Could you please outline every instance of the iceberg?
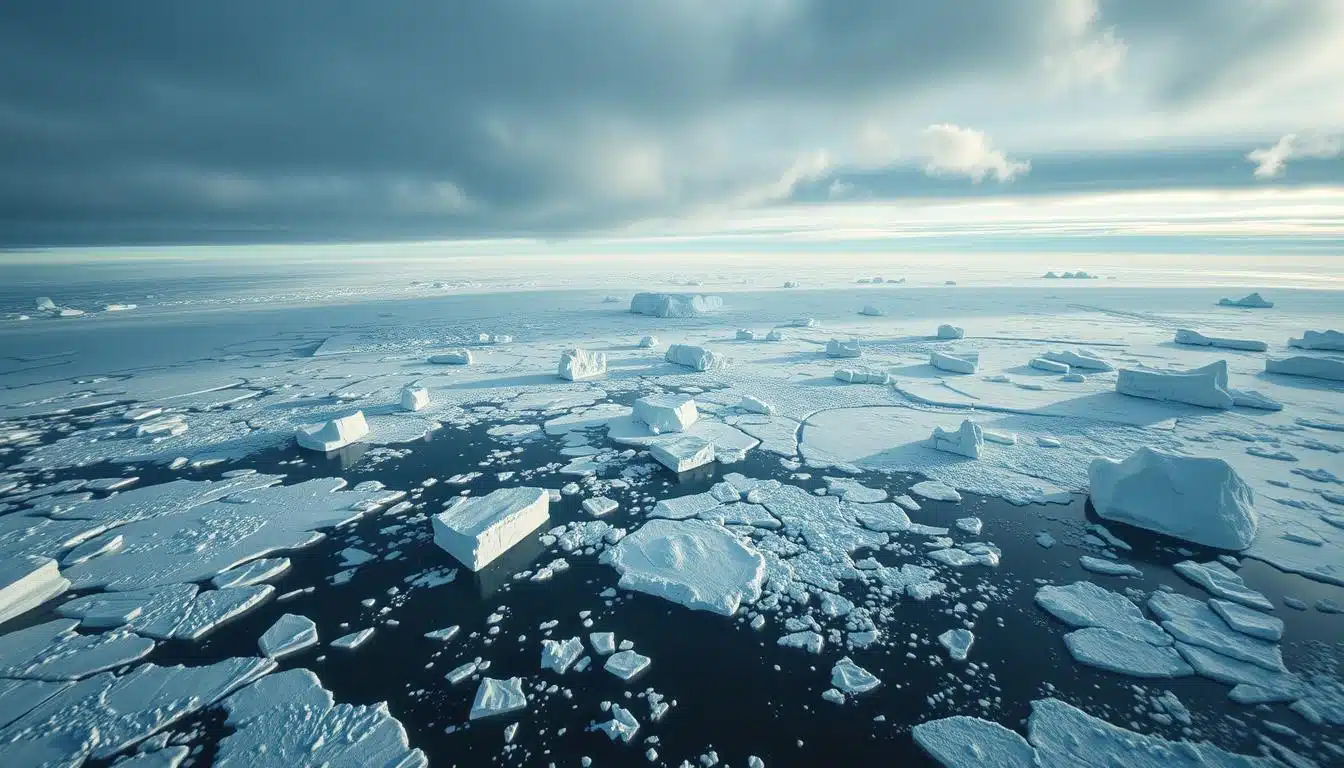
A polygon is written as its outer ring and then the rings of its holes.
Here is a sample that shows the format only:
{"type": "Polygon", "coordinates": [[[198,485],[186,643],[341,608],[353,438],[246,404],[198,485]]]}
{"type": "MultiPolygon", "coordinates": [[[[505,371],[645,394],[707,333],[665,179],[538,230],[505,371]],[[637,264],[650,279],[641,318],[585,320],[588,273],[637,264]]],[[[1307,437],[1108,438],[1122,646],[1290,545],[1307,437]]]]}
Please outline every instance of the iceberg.
{"type": "Polygon", "coordinates": [[[570,668],[583,654],[584,649],[580,638],[576,636],[560,642],[543,638],[540,665],[542,669],[550,669],[562,675],[566,673],[570,668]]]}
{"type": "Polygon", "coordinates": [[[309,618],[293,614],[284,614],[259,638],[258,645],[263,656],[272,659],[280,659],[298,652],[317,644],[318,634],[315,623],[309,618]]]}
{"type": "Polygon", "coordinates": [[[361,410],[352,414],[334,419],[322,424],[302,425],[297,428],[295,434],[300,447],[315,451],[334,451],[359,441],[368,434],[369,428],[361,410]]]}
{"type": "Polygon", "coordinates": [[[649,450],[654,459],[672,471],[682,473],[715,461],[715,451],[714,444],[703,439],[688,435],[680,435],[650,443],[649,450]]]}
{"type": "Polygon", "coordinates": [[[1092,503],[1099,517],[1132,525],[1205,546],[1230,550],[1245,550],[1255,541],[1259,518],[1254,508],[1254,493],[1227,462],[1218,458],[1200,458],[1164,453],[1142,447],[1122,462],[1101,458],[1094,460],[1088,469],[1092,503]]]}
{"type": "Polygon", "coordinates": [[[935,351],[931,351],[930,356],[930,365],[937,369],[949,372],[963,374],[975,374],[978,364],[978,353],[972,352],[957,353],[956,355],[935,351]]]}
{"type": "Polygon", "coordinates": [[[774,414],[776,409],[773,404],[756,397],[747,395],[742,397],[738,407],[743,410],[753,413],[770,416],[774,414]]]}
{"type": "Polygon", "coordinates": [[[741,605],[754,603],[761,595],[766,572],[765,560],[762,554],[719,524],[697,519],[680,520],[653,519],[623,538],[603,555],[603,560],[620,573],[619,586],[665,599],[695,610],[702,610],[729,616],[735,615],[741,605]]]}
{"type": "Polygon", "coordinates": [[[722,309],[722,300],[719,296],[697,294],[640,293],[632,298],[630,308],[632,313],[665,318],[684,318],[697,317],[722,309]]]}
{"type": "Polygon", "coordinates": [[[964,661],[967,657],[975,639],[973,633],[968,630],[959,628],[947,631],[938,636],[938,640],[947,650],[950,658],[955,661],[964,661]]]}
{"type": "Polygon", "coordinates": [[[469,720],[498,716],[526,708],[527,700],[522,688],[522,677],[516,677],[505,680],[483,677],[470,710],[469,720]]]}
{"type": "Polygon", "coordinates": [[[1263,298],[1258,292],[1254,292],[1240,299],[1223,298],[1219,300],[1218,305],[1228,307],[1253,308],[1272,308],[1274,303],[1263,298]]]}
{"type": "Polygon", "coordinates": [[[1335,330],[1313,331],[1309,330],[1304,332],[1303,338],[1291,338],[1287,341],[1289,346],[1303,349],[1323,351],[1344,351],[1344,333],[1335,330]]]}
{"type": "Polygon", "coordinates": [[[428,390],[422,387],[408,387],[401,389],[399,404],[402,410],[414,412],[422,410],[429,405],[430,401],[428,390]]]}
{"type": "Polygon", "coordinates": [[[701,372],[715,371],[724,368],[727,364],[726,358],[703,347],[680,344],[671,344],[665,354],[665,360],[671,363],[688,367],[701,372]]]}
{"type": "Polygon", "coordinates": [[[1041,357],[1031,359],[1029,363],[1029,367],[1039,370],[1051,373],[1067,374],[1070,373],[1070,366],[1067,364],[1048,359],[1041,357]]]}
{"type": "Polygon", "coordinates": [[[1226,362],[1221,360],[1205,366],[1187,371],[1165,371],[1142,369],[1121,369],[1116,379],[1116,392],[1124,395],[1162,401],[1177,402],[1209,408],[1227,410],[1235,404],[1234,396],[1228,391],[1227,369],[1226,362]]]}
{"type": "Polygon", "coordinates": [[[486,496],[465,498],[443,512],[431,517],[434,543],[473,571],[479,571],[525,538],[547,521],[549,514],[549,494],[546,489],[533,487],[517,487],[496,490],[486,496]]]}
{"type": "Polygon", "coordinates": [[[1268,343],[1260,341],[1207,336],[1197,331],[1188,329],[1177,329],[1173,342],[1178,344],[1221,348],[1250,351],[1267,351],[1268,343]]]}
{"type": "Polygon", "coordinates": [[[945,430],[940,427],[935,427],[930,440],[931,445],[934,449],[967,457],[973,459],[979,459],[985,443],[984,433],[980,426],[970,419],[965,419],[956,431],[945,430]]]}
{"type": "Polygon", "coordinates": [[[639,654],[632,650],[627,649],[611,655],[604,664],[604,669],[624,681],[628,681],[635,677],[648,668],[651,662],[650,657],[639,654]]]}
{"type": "Polygon", "coordinates": [[[577,348],[568,348],[561,352],[558,368],[558,376],[571,381],[580,381],[605,375],[607,371],[607,355],[603,352],[591,352],[577,348]]]}
{"type": "Polygon", "coordinates": [[[884,311],[872,305],[865,305],[860,312],[861,315],[867,316],[880,317],[885,315],[884,311]]]}
{"type": "Polygon", "coordinates": [[[66,592],[72,583],[61,575],[57,562],[50,558],[27,555],[6,557],[0,564],[0,625],[66,592]]]}
{"type": "Polygon", "coordinates": [[[747,329],[738,329],[735,336],[736,340],[743,340],[750,341],[761,340],[763,337],[753,330],[747,329]]]}
{"type": "Polygon", "coordinates": [[[1109,371],[1114,370],[1113,365],[1089,351],[1084,349],[1075,349],[1073,350],[1061,350],[1049,351],[1040,356],[1044,359],[1066,364],[1072,369],[1077,369],[1103,371],[1109,371]]]}
{"type": "Polygon", "coordinates": [[[835,371],[833,375],[835,379],[846,383],[863,384],[889,384],[891,379],[890,374],[873,369],[842,368],[835,371]]]}
{"type": "Polygon", "coordinates": [[[963,328],[948,324],[943,324],[938,327],[935,338],[942,339],[952,340],[964,338],[965,333],[963,328]]]}
{"type": "Polygon", "coordinates": [[[786,338],[785,334],[781,331],[777,329],[773,329],[767,333],[764,340],[768,342],[777,342],[784,341],[786,338]]]}
{"type": "Polygon", "coordinates": [[[633,409],[633,418],[647,425],[654,434],[682,432],[698,421],[699,415],[694,399],[688,395],[676,394],[656,394],[643,397],[635,401],[633,409]]]}
{"type": "Polygon", "coordinates": [[[653,348],[657,346],[659,340],[654,336],[643,336],[638,343],[638,348],[653,348]]]}
{"type": "Polygon", "coordinates": [[[836,339],[831,339],[826,346],[826,353],[828,357],[835,358],[857,358],[861,356],[862,352],[858,340],[852,340],[847,342],[836,339]]]}
{"type": "Polygon", "coordinates": [[[1323,379],[1337,381],[1344,381],[1344,361],[1336,358],[1331,358],[1304,356],[1294,356],[1289,358],[1277,359],[1270,358],[1266,360],[1265,369],[1267,373],[1323,379]]]}
{"type": "Polygon", "coordinates": [[[441,353],[432,355],[428,358],[428,362],[432,364],[461,365],[470,365],[473,361],[473,356],[471,350],[465,349],[451,349],[441,353]]]}

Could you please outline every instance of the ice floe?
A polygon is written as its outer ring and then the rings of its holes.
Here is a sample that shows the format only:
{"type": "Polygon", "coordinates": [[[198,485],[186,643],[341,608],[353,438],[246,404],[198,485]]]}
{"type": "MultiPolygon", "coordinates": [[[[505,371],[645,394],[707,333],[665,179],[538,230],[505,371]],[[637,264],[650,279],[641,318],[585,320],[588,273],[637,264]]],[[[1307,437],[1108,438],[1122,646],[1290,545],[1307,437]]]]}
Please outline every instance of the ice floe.
{"type": "Polygon", "coordinates": [[[279,659],[299,652],[317,644],[319,638],[315,623],[309,618],[293,614],[284,614],[259,638],[258,645],[262,655],[268,658],[279,659]]]}
{"type": "Polygon", "coordinates": [[[847,656],[838,661],[832,668],[831,685],[836,689],[848,695],[854,696],[872,691],[880,685],[881,681],[869,671],[859,666],[847,656]]]}
{"type": "Polygon", "coordinates": [[[334,451],[359,441],[369,433],[369,428],[362,411],[357,411],[352,414],[332,419],[322,424],[302,425],[296,429],[295,436],[300,447],[315,451],[334,451]]]}
{"type": "Polygon", "coordinates": [[[967,657],[975,639],[974,634],[968,630],[959,628],[946,631],[938,636],[938,641],[947,651],[950,658],[955,661],[964,661],[967,657]]]}
{"type": "Polygon", "coordinates": [[[556,641],[548,639],[542,640],[542,647],[540,665],[542,669],[549,669],[563,675],[583,655],[584,649],[581,639],[576,636],[563,641],[556,641]]]}
{"type": "Polygon", "coordinates": [[[652,659],[628,649],[619,651],[608,657],[604,665],[604,669],[624,681],[628,681],[637,676],[650,666],[652,659]]]}
{"type": "Polygon", "coordinates": [[[1175,335],[1174,342],[1178,344],[1220,348],[1249,351],[1265,351],[1269,348],[1266,342],[1255,340],[1239,339],[1207,336],[1197,331],[1189,329],[1178,329],[1175,335]]]}
{"type": "Polygon", "coordinates": [[[1081,581],[1065,586],[1045,585],[1037,591],[1034,598],[1037,605],[1070,627],[1078,628],[1099,627],[1123,634],[1150,645],[1169,646],[1173,641],[1159,625],[1144,617],[1141,609],[1123,595],[1105,589],[1091,582],[1081,581]]]}
{"type": "Polygon", "coordinates": [[[399,405],[402,410],[414,412],[423,410],[429,406],[430,402],[430,396],[428,390],[423,387],[408,387],[403,388],[400,393],[399,400],[399,405]]]}
{"type": "Polygon", "coordinates": [[[28,611],[62,594],[70,588],[70,581],[61,575],[57,562],[50,558],[31,555],[6,556],[0,564],[0,624],[28,611]]]}
{"type": "Polygon", "coordinates": [[[518,487],[497,490],[485,496],[466,498],[431,518],[435,544],[472,570],[479,571],[521,541],[546,522],[549,516],[549,494],[544,488],[518,487]]]}
{"type": "Polygon", "coordinates": [[[963,328],[949,324],[942,324],[937,329],[935,336],[936,338],[946,340],[952,340],[964,338],[965,332],[963,328]]]}
{"type": "Polygon", "coordinates": [[[763,554],[741,541],[721,525],[702,520],[678,521],[655,518],[625,537],[602,558],[620,573],[620,586],[654,595],[696,610],[704,610],[730,616],[736,613],[741,605],[754,603],[760,597],[766,569],[763,554]]]}
{"type": "Polygon", "coordinates": [[[469,720],[475,720],[488,717],[494,717],[527,708],[527,699],[522,687],[523,680],[520,676],[507,679],[498,679],[483,677],[477,691],[469,713],[469,720]]]}
{"type": "Polygon", "coordinates": [[[885,385],[891,382],[890,374],[874,369],[854,368],[842,368],[835,370],[833,375],[835,379],[843,382],[857,384],[874,384],[885,385]]]}

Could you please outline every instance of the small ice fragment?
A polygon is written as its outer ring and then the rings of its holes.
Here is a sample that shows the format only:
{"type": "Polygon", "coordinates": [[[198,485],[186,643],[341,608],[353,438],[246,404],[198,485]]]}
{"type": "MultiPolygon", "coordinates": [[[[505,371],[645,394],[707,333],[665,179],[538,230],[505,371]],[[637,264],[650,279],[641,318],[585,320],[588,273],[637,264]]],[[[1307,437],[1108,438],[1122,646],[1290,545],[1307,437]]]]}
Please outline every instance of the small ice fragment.
{"type": "Polygon", "coordinates": [[[540,665],[544,669],[551,669],[563,675],[583,653],[583,647],[581,639],[576,636],[560,642],[549,640],[543,640],[540,665]]]}
{"type": "Polygon", "coordinates": [[[609,657],[604,665],[604,669],[620,678],[624,681],[628,681],[646,669],[651,664],[651,659],[632,650],[622,650],[609,657]]]}
{"type": "Polygon", "coordinates": [[[973,536],[977,536],[981,533],[982,527],[982,522],[980,518],[976,517],[959,518],[955,522],[956,527],[973,536]]]}
{"type": "Polygon", "coordinates": [[[968,352],[962,352],[955,355],[936,351],[931,351],[929,362],[934,368],[948,372],[962,374],[975,374],[978,366],[978,353],[968,352]]]}
{"type": "Polygon", "coordinates": [[[459,625],[453,625],[442,629],[435,630],[425,633],[425,637],[431,639],[440,641],[445,643],[450,641],[457,635],[460,630],[459,625]]]}
{"type": "Polygon", "coordinates": [[[295,433],[298,444],[303,448],[315,451],[334,451],[359,441],[368,434],[369,429],[362,411],[357,411],[352,414],[336,418],[322,424],[300,425],[295,433]]]}
{"type": "Polygon", "coordinates": [[[974,635],[967,629],[953,629],[945,632],[938,636],[938,640],[947,650],[951,659],[955,661],[964,661],[974,641],[974,635]]]}
{"type": "Polygon", "coordinates": [[[772,404],[753,396],[743,396],[739,404],[739,408],[748,412],[766,415],[773,415],[776,407],[772,404]]]}
{"type": "Polygon", "coordinates": [[[589,514],[595,517],[600,517],[610,513],[618,508],[619,504],[615,501],[609,498],[600,496],[587,499],[582,502],[582,508],[589,514]]]}
{"type": "Polygon", "coordinates": [[[1079,558],[1079,565],[1085,570],[1103,575],[1127,577],[1132,576],[1139,577],[1143,575],[1142,571],[1130,564],[1117,562],[1102,558],[1084,555],[1079,558]]]}
{"type": "Polygon", "coordinates": [[[362,645],[373,636],[376,628],[366,628],[342,636],[334,640],[330,643],[331,647],[346,650],[354,650],[362,645]]]}
{"type": "Polygon", "coordinates": [[[598,654],[603,656],[612,654],[615,650],[616,646],[615,635],[611,632],[595,632],[589,634],[589,639],[594,651],[598,654]]]}
{"type": "Polygon", "coordinates": [[[306,617],[293,614],[284,614],[262,635],[258,642],[261,653],[268,658],[279,659],[296,653],[318,643],[318,635],[315,623],[306,617]]]}
{"type": "Polygon", "coordinates": [[[937,501],[960,502],[962,497],[954,488],[938,481],[922,481],[912,486],[910,490],[914,494],[924,498],[937,501]]]}

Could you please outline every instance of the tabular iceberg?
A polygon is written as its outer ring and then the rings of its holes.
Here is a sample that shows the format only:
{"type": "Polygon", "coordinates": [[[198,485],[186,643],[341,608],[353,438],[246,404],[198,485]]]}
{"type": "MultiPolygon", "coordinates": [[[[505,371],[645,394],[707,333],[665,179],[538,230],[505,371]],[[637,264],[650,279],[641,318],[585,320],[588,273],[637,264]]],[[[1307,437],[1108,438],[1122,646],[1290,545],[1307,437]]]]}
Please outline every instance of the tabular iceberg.
{"type": "Polygon", "coordinates": [[[936,337],[939,339],[960,339],[964,337],[965,333],[963,328],[948,324],[942,324],[937,328],[936,337]]]}
{"type": "Polygon", "coordinates": [[[1265,369],[1267,373],[1316,378],[1338,381],[1344,381],[1344,360],[1333,358],[1302,356],[1296,356],[1282,359],[1267,359],[1265,369]]]}
{"type": "Polygon", "coordinates": [[[862,352],[861,348],[857,340],[852,340],[847,342],[836,339],[832,339],[827,343],[826,350],[826,354],[832,358],[857,358],[861,356],[862,352]]]}
{"type": "Polygon", "coordinates": [[[1208,408],[1229,409],[1234,405],[1234,396],[1228,391],[1226,361],[1217,361],[1201,368],[1184,371],[1166,371],[1139,369],[1120,369],[1116,384],[1116,392],[1131,396],[1162,401],[1179,402],[1208,408]]]}
{"type": "Polygon", "coordinates": [[[430,401],[428,390],[422,387],[406,387],[401,390],[399,404],[402,409],[408,411],[420,411],[429,405],[430,401]]]}
{"type": "Polygon", "coordinates": [[[1175,335],[1174,342],[1178,344],[1197,346],[1205,346],[1230,349],[1252,351],[1264,351],[1268,350],[1268,344],[1259,340],[1238,339],[1207,336],[1197,331],[1189,329],[1178,329],[1175,335]]]}
{"type": "Polygon", "coordinates": [[[665,361],[703,372],[719,370],[727,365],[727,360],[723,356],[699,346],[671,344],[665,354],[665,361]]]}
{"type": "Polygon", "coordinates": [[[864,384],[888,384],[890,380],[890,374],[872,369],[862,369],[844,368],[834,371],[834,378],[847,383],[864,384]]]}
{"type": "Polygon", "coordinates": [[[1310,350],[1333,351],[1344,351],[1344,333],[1335,330],[1315,331],[1308,330],[1304,332],[1303,337],[1299,339],[1291,337],[1288,342],[1289,346],[1310,350]]]}
{"type": "Polygon", "coordinates": [[[649,449],[653,458],[674,472],[685,472],[715,461],[714,444],[694,436],[682,435],[659,440],[649,445],[649,449]]]}
{"type": "Polygon", "coordinates": [[[630,308],[631,313],[648,315],[665,318],[676,318],[697,317],[722,308],[722,299],[718,296],[695,294],[639,293],[632,298],[630,308]]]}
{"type": "Polygon", "coordinates": [[[567,380],[576,381],[594,378],[605,374],[607,370],[607,355],[602,352],[591,352],[577,348],[569,348],[562,351],[558,366],[558,376],[567,380]]]}
{"type": "Polygon", "coordinates": [[[0,625],[5,622],[60,595],[70,588],[71,583],[61,575],[56,561],[49,558],[27,555],[10,558],[0,564],[0,625]]]}
{"type": "Polygon", "coordinates": [[[303,448],[316,451],[331,451],[340,449],[358,441],[369,433],[369,428],[361,410],[352,414],[334,419],[323,424],[303,425],[297,428],[295,433],[298,444],[303,448]]]}
{"type": "Polygon", "coordinates": [[[549,494],[544,488],[518,487],[497,490],[485,496],[465,499],[431,519],[435,543],[473,571],[479,571],[545,523],[549,516],[549,494]]]}
{"type": "Polygon", "coordinates": [[[699,419],[696,403],[691,396],[677,394],[659,394],[642,397],[634,403],[633,416],[635,420],[643,422],[656,434],[684,431],[699,419]]]}

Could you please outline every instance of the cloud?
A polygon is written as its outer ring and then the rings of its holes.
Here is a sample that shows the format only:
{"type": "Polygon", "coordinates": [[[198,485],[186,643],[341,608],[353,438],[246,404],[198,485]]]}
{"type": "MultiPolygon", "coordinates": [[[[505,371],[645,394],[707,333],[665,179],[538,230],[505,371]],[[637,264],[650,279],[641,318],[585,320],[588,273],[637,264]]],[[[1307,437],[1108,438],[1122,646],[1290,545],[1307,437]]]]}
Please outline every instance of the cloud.
{"type": "Polygon", "coordinates": [[[1061,91],[1098,84],[1113,88],[1116,82],[1116,76],[1128,55],[1128,46],[1117,34],[1115,27],[1099,28],[1101,8],[1097,0],[1060,0],[1060,25],[1061,39],[1051,51],[1044,56],[1043,62],[1057,89],[1061,91]]]}
{"type": "Polygon", "coordinates": [[[1008,182],[1018,175],[1028,173],[1030,169],[1030,162],[1010,160],[1003,151],[992,148],[987,136],[982,132],[949,124],[935,124],[925,129],[923,136],[923,147],[926,158],[925,173],[930,176],[964,176],[978,184],[991,174],[1000,182],[1008,182]]]}
{"type": "Polygon", "coordinates": [[[1248,161],[1255,164],[1254,176],[1261,179],[1274,178],[1284,174],[1288,162],[1292,160],[1309,159],[1331,159],[1344,155],[1344,140],[1336,136],[1286,134],[1271,147],[1253,150],[1245,156],[1248,161]]]}

